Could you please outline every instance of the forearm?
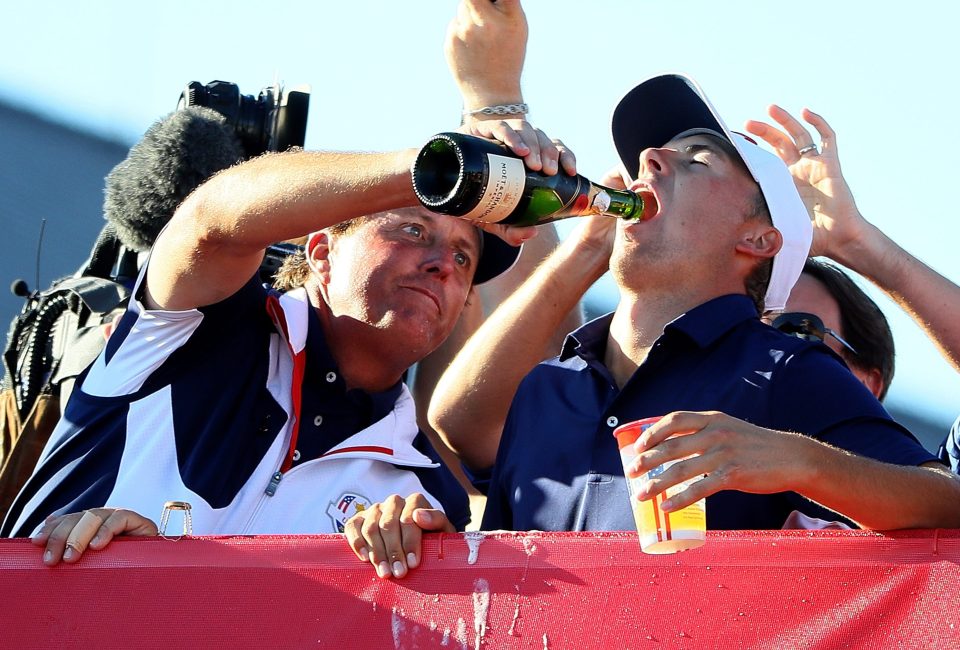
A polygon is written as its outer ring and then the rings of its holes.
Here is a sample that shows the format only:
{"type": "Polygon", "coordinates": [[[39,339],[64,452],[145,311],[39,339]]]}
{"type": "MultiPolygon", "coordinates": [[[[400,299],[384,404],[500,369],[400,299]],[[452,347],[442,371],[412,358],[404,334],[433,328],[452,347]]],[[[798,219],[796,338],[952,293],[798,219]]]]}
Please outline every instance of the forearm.
{"type": "MultiPolygon", "coordinates": [[[[439,379],[456,355],[489,315],[515,291],[558,246],[559,241],[555,228],[547,226],[539,229],[537,236],[525,242],[519,259],[510,271],[477,287],[472,291],[455,329],[439,348],[418,363],[413,386],[413,392],[421,426],[457,477],[466,484],[458,459],[444,440],[430,425],[427,414],[431,399],[439,379]]],[[[540,353],[535,355],[538,361],[558,354],[565,333],[577,328],[582,322],[582,311],[578,302],[567,314],[545,343],[540,353]]]]}
{"type": "Polygon", "coordinates": [[[844,250],[830,255],[837,261],[863,275],[882,289],[921,326],[940,349],[945,358],[960,372],[960,287],[932,269],[898,245],[875,226],[868,225],[859,239],[847,245],[844,250]]]}
{"type": "Polygon", "coordinates": [[[465,111],[493,105],[519,103],[523,101],[520,86],[521,73],[525,56],[528,28],[523,10],[518,0],[502,0],[494,4],[487,0],[463,0],[458,9],[458,15],[450,24],[445,42],[445,55],[454,80],[460,92],[465,111]]]}
{"type": "MultiPolygon", "coordinates": [[[[559,246],[560,240],[556,228],[552,224],[538,227],[537,236],[524,242],[522,252],[513,268],[506,273],[476,288],[482,303],[482,318],[476,321],[474,329],[501,304],[511,296],[559,246]]],[[[570,309],[537,356],[542,360],[558,354],[567,333],[573,331],[583,324],[583,310],[579,299],[570,309]]]]}
{"type": "MultiPolygon", "coordinates": [[[[473,288],[454,330],[440,346],[418,364],[413,389],[418,411],[422,415],[421,426],[428,426],[426,413],[437,382],[460,350],[487,318],[516,291],[557,248],[560,242],[556,230],[551,224],[538,229],[537,236],[524,242],[521,253],[513,267],[507,272],[473,288]]],[[[569,311],[537,356],[540,361],[558,354],[566,333],[579,327],[583,323],[582,310],[578,301],[569,311]]]]}
{"type": "Polygon", "coordinates": [[[467,303],[453,331],[441,345],[417,364],[411,388],[417,413],[417,420],[421,430],[425,433],[443,461],[461,484],[471,494],[479,494],[466,476],[460,464],[460,460],[446,442],[430,425],[427,413],[433,393],[441,375],[469,337],[473,334],[483,321],[483,307],[474,289],[468,297],[467,303]]]}
{"type": "Polygon", "coordinates": [[[258,267],[264,250],[270,243],[302,236],[350,218],[394,207],[413,205],[416,200],[410,183],[409,170],[415,151],[380,153],[295,152],[263,156],[220,173],[202,185],[184,201],[155,245],[150,264],[148,282],[152,302],[169,309],[184,309],[211,303],[229,296],[251,277],[258,267]]]}
{"type": "Polygon", "coordinates": [[[504,422],[516,389],[524,376],[545,357],[547,348],[584,293],[607,268],[608,253],[604,248],[585,245],[574,236],[566,240],[482,325],[454,359],[438,383],[429,411],[430,422],[465,463],[475,469],[489,468],[494,462],[504,422]]]}
{"type": "Polygon", "coordinates": [[[803,436],[802,450],[796,457],[803,460],[804,469],[794,476],[799,480],[792,489],[807,498],[850,519],[865,529],[884,530],[914,528],[960,528],[960,478],[941,468],[892,465],[850,453],[803,436]]]}
{"type": "Polygon", "coordinates": [[[298,152],[262,156],[217,175],[187,200],[174,218],[195,224],[201,240],[241,251],[245,249],[259,250],[274,242],[294,238],[332,225],[351,217],[368,214],[399,205],[413,205],[416,201],[410,182],[409,172],[415,151],[386,153],[298,152]]]}

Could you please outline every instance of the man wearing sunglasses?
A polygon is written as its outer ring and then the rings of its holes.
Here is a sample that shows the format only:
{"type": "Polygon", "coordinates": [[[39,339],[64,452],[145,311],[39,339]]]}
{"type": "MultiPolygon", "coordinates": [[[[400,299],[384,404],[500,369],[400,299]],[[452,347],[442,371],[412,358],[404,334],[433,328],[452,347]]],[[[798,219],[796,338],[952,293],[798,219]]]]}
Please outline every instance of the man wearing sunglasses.
{"type": "Polygon", "coordinates": [[[784,312],[774,316],[771,323],[773,327],[788,334],[824,343],[842,358],[852,372],[880,401],[884,399],[894,376],[895,356],[894,339],[886,318],[880,308],[844,271],[830,263],[811,258],[804,264],[803,271],[792,290],[784,312]]]}
{"type": "MultiPolygon", "coordinates": [[[[811,254],[826,256],[857,272],[875,284],[910,315],[927,334],[953,368],[960,371],[960,286],[904,249],[862,215],[841,170],[835,132],[821,116],[805,109],[801,117],[816,130],[820,143],[818,148],[805,125],[779,106],[770,106],[769,115],[780,128],[761,122],[750,121],[747,126],[750,132],[768,142],[786,164],[804,191],[805,201],[814,216],[814,239],[811,254]]],[[[957,419],[940,448],[939,457],[956,472],[960,472],[960,418],[957,419]]]]}

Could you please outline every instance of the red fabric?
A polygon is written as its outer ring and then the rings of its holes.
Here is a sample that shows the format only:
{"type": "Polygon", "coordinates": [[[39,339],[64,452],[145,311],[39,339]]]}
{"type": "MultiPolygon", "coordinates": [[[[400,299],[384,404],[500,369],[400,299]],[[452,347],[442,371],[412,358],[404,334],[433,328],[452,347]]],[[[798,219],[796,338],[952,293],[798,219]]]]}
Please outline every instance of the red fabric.
{"type": "Polygon", "coordinates": [[[960,648],[960,530],[878,534],[856,531],[708,532],[704,547],[674,555],[641,555],[635,534],[520,533],[487,535],[479,544],[462,535],[427,535],[424,565],[403,581],[379,580],[370,566],[358,562],[340,536],[119,539],[104,551],[88,553],[77,565],[46,568],[40,563],[40,549],[23,540],[0,540],[0,591],[4,600],[0,622],[0,648],[81,648],[160,647],[207,648],[478,648],[504,648],[870,648],[960,648]]]}
{"type": "MultiPolygon", "coordinates": [[[[278,481],[282,479],[282,475],[291,469],[293,462],[301,423],[302,387],[305,373],[306,353],[305,349],[296,352],[290,344],[288,338],[288,330],[284,311],[277,296],[270,293],[267,297],[266,308],[268,313],[283,336],[294,363],[291,386],[291,390],[293,425],[287,453],[283,462],[278,471],[279,477],[273,477],[278,481]]],[[[271,482],[268,492],[271,497],[276,486],[271,482]]]]}

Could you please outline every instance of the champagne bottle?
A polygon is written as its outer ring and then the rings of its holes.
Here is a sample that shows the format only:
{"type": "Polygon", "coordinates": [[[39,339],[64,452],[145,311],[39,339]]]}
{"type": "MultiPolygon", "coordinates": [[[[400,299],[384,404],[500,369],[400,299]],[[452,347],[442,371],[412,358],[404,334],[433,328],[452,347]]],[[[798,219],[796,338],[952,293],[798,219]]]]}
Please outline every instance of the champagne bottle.
{"type": "Polygon", "coordinates": [[[523,161],[504,146],[486,139],[458,133],[441,133],[432,137],[419,152],[412,169],[414,190],[421,203],[430,210],[476,221],[522,226],[537,225],[568,217],[600,214],[631,219],[642,219],[644,207],[643,198],[634,192],[601,186],[580,175],[571,176],[561,171],[552,176],[526,169],[523,161]]]}

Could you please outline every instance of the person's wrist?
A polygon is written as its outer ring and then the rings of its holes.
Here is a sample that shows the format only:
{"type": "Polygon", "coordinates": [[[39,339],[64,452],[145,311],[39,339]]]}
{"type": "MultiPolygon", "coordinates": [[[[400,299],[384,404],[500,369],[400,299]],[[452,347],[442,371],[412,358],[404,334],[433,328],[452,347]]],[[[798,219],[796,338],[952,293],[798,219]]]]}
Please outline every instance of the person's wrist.
{"type": "Polygon", "coordinates": [[[872,275],[876,265],[880,264],[889,251],[891,240],[878,228],[858,214],[857,219],[861,225],[847,237],[831,246],[824,252],[825,256],[863,275],[872,275]]]}
{"type": "Polygon", "coordinates": [[[464,119],[475,119],[479,120],[492,119],[501,119],[514,117],[521,117],[526,113],[488,114],[481,112],[475,112],[490,107],[509,107],[525,105],[522,93],[516,88],[505,88],[503,89],[490,89],[462,92],[462,112],[464,119]]]}
{"type": "Polygon", "coordinates": [[[503,104],[489,105],[473,109],[465,109],[461,114],[461,121],[465,123],[470,120],[478,121],[489,120],[525,120],[529,110],[529,106],[525,103],[511,103],[509,104],[503,104]]]}
{"type": "Polygon", "coordinates": [[[792,432],[779,432],[788,443],[788,449],[790,445],[794,448],[789,453],[794,467],[785,473],[785,488],[806,495],[822,482],[825,464],[831,461],[829,448],[825,447],[820,443],[805,435],[792,432]]]}
{"type": "Polygon", "coordinates": [[[499,84],[473,83],[457,84],[465,108],[478,107],[494,104],[522,103],[524,101],[522,91],[519,85],[513,82],[500,85],[499,84]]]}
{"type": "MultiPolygon", "coordinates": [[[[594,281],[600,278],[609,268],[609,261],[611,253],[610,233],[606,231],[602,233],[592,233],[574,231],[571,235],[564,239],[561,245],[564,255],[570,262],[575,264],[583,275],[590,278],[594,281]]],[[[597,219],[607,219],[610,217],[586,217],[597,219]]]]}

